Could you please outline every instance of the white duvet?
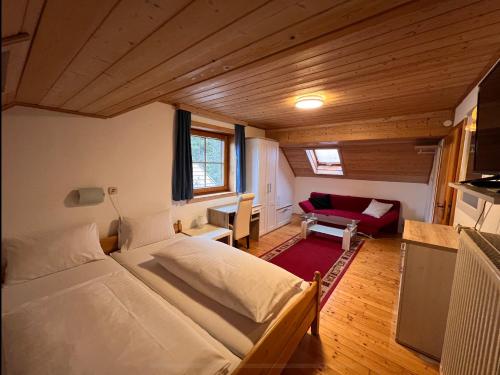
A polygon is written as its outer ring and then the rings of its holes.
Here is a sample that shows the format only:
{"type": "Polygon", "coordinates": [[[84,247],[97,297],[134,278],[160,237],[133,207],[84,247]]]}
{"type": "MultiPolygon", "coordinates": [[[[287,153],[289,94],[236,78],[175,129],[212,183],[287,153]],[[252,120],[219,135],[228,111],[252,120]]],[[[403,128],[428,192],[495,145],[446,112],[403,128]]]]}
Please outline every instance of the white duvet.
{"type": "Polygon", "coordinates": [[[6,360],[4,364],[8,374],[179,374],[223,374],[228,371],[229,363],[222,355],[180,317],[175,310],[126,272],[122,271],[86,282],[47,296],[24,303],[2,315],[4,353],[6,360]]]}
{"type": "Polygon", "coordinates": [[[300,286],[303,280],[279,267],[240,250],[217,241],[208,241],[202,238],[190,237],[174,243],[151,255],[163,266],[163,267],[208,297],[258,323],[264,323],[276,316],[287,300],[300,292],[300,286]]]}

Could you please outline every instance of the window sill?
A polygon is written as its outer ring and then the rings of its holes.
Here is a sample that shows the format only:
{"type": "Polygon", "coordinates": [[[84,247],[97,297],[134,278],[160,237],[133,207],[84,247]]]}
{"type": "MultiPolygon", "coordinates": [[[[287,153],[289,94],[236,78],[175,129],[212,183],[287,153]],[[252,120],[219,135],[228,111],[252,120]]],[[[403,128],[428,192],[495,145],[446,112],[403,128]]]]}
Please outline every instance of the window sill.
{"type": "Polygon", "coordinates": [[[235,196],[238,195],[234,192],[220,192],[218,193],[212,193],[200,195],[195,196],[194,198],[188,201],[188,203],[194,203],[211,200],[229,197],[235,196]]]}

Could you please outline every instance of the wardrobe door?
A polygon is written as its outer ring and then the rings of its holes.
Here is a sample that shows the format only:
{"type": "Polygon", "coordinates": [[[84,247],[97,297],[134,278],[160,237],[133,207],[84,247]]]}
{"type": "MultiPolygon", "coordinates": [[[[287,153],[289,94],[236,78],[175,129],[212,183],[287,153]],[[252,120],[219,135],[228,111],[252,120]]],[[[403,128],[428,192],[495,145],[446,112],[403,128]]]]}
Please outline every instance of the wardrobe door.
{"type": "Polygon", "coordinates": [[[261,236],[268,232],[267,224],[268,220],[267,214],[268,210],[267,206],[268,192],[268,188],[266,176],[267,170],[267,145],[265,141],[259,139],[258,146],[258,153],[260,162],[259,165],[259,169],[257,172],[259,176],[259,194],[260,198],[259,202],[262,206],[261,208],[259,228],[259,235],[261,236]]]}
{"type": "Polygon", "coordinates": [[[266,215],[267,217],[267,232],[274,230],[277,226],[276,199],[277,195],[276,188],[276,172],[278,157],[278,144],[275,142],[267,142],[266,153],[266,168],[267,204],[266,203],[267,209],[266,215]]]}

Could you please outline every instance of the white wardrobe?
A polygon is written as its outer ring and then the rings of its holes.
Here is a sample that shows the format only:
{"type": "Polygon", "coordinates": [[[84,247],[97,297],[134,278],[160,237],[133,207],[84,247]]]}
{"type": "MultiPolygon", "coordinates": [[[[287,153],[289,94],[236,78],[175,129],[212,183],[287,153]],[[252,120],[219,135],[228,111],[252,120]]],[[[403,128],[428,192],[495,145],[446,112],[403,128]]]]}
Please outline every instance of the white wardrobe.
{"type": "MultiPolygon", "coordinates": [[[[261,236],[275,229],[279,226],[284,224],[281,219],[278,223],[279,212],[278,201],[279,194],[277,185],[279,158],[279,143],[273,140],[262,138],[246,138],[246,190],[255,194],[254,205],[259,204],[262,206],[260,215],[259,234],[261,236]]],[[[291,188],[287,186],[280,186],[280,190],[291,188]]]]}

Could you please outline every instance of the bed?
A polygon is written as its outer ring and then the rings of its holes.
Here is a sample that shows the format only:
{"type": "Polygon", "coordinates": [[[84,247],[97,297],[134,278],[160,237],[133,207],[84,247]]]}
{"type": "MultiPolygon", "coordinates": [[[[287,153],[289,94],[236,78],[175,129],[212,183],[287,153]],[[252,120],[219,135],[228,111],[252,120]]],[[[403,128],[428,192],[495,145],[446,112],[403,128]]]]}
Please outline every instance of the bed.
{"type": "Polygon", "coordinates": [[[2,287],[2,367],[2,373],[49,374],[105,374],[110,373],[133,374],[141,372],[149,374],[202,374],[224,374],[233,372],[241,361],[208,333],[147,287],[112,259],[108,258],[91,262],[24,283],[2,287]]]}
{"type": "MultiPolygon", "coordinates": [[[[252,321],[226,307],[231,305],[219,305],[209,298],[185,283],[186,277],[165,274],[151,258],[151,254],[162,248],[156,255],[171,251],[171,261],[185,258],[178,255],[194,243],[197,252],[207,256],[202,244],[223,246],[223,252],[217,260],[225,261],[228,249],[231,256],[250,259],[250,263],[271,267],[268,263],[258,262],[251,256],[219,243],[197,239],[187,240],[180,232],[180,222],[174,225],[175,231],[169,239],[140,247],[123,254],[113,252],[117,247],[117,236],[98,239],[97,226],[93,223],[70,230],[9,242],[6,278],[2,290],[2,370],[12,374],[82,374],[131,373],[164,374],[279,374],[310,327],[312,334],[317,335],[319,326],[320,275],[310,284],[284,271],[260,272],[250,271],[244,279],[265,274],[273,277],[281,272],[296,280],[294,295],[265,319],[252,321]]],[[[247,283],[259,294],[264,290],[247,283]]],[[[235,267],[236,263],[232,263],[232,269],[240,271],[243,267],[235,267]]],[[[233,276],[225,288],[231,289],[233,276]]],[[[200,279],[197,272],[190,281],[200,279]]],[[[150,226],[142,226],[150,234],[150,226]]],[[[249,293],[243,293],[245,299],[249,298],[249,293]]],[[[212,267],[210,273],[220,268],[212,267]]],[[[171,224],[162,228],[173,228],[171,224]]],[[[267,288],[273,291],[281,288],[267,288]]]]}
{"type": "Polygon", "coordinates": [[[309,283],[304,282],[301,286],[302,291],[287,302],[276,317],[269,322],[258,324],[205,296],[179,278],[167,271],[156,262],[150,254],[186,238],[181,232],[181,225],[178,221],[174,226],[176,234],[174,238],[140,247],[130,251],[118,252],[118,241],[115,236],[106,238],[101,241],[104,250],[135,276],[199,325],[220,342],[242,361],[234,373],[279,373],[286,364],[303,336],[311,326],[312,335],[317,335],[319,327],[319,292],[320,274],[316,274],[315,282],[309,283]]]}

